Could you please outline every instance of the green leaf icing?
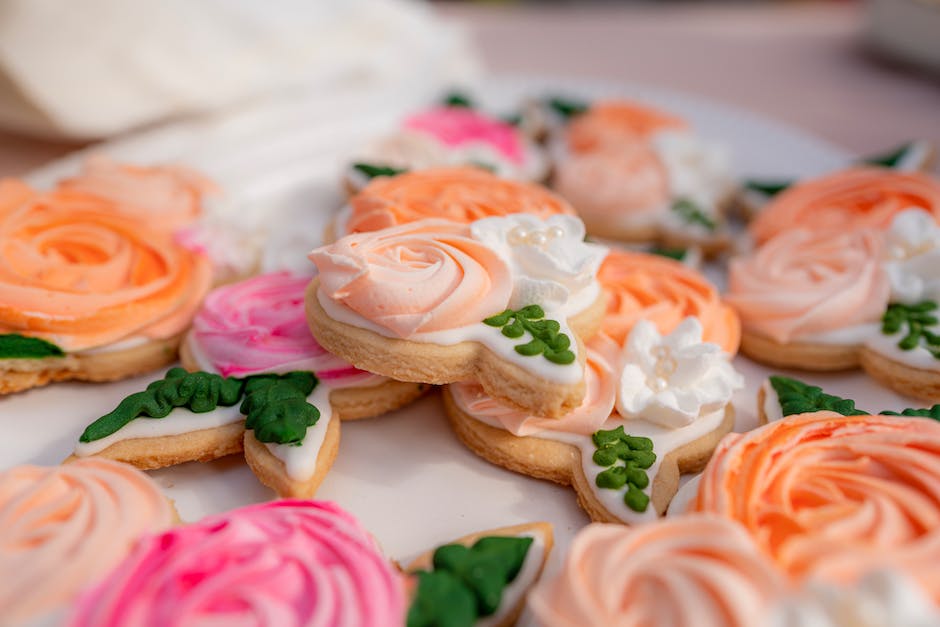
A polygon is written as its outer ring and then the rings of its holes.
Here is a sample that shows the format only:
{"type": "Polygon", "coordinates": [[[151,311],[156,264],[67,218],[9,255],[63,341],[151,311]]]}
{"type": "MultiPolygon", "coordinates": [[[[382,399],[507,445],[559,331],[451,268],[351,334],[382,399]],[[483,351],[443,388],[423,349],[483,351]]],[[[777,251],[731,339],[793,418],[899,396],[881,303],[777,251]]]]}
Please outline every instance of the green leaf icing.
{"type": "Polygon", "coordinates": [[[632,511],[645,512],[649,504],[649,496],[643,491],[649,486],[649,478],[646,471],[652,466],[656,459],[652,440],[646,437],[632,436],[625,433],[622,425],[612,430],[600,430],[594,433],[592,437],[596,450],[592,458],[595,464],[608,468],[597,475],[595,482],[598,487],[606,489],[620,490],[627,486],[623,501],[632,511]]]}
{"type": "Polygon", "coordinates": [[[769,180],[757,180],[751,179],[743,181],[743,187],[748,190],[755,191],[770,197],[774,196],[791,186],[795,182],[791,181],[777,180],[773,181],[769,180]]]}
{"type": "Polygon", "coordinates": [[[417,591],[407,616],[407,627],[429,627],[433,626],[470,627],[480,618],[494,614],[499,608],[504,590],[519,574],[533,541],[532,537],[503,537],[494,536],[478,539],[470,548],[456,543],[439,547],[433,554],[433,571],[419,571],[417,591]]]}
{"type": "Polygon", "coordinates": [[[517,310],[507,309],[501,313],[483,320],[484,324],[494,327],[502,327],[501,333],[508,338],[515,339],[521,338],[528,332],[532,338],[530,341],[514,346],[515,352],[525,356],[533,356],[542,355],[552,363],[563,365],[575,362],[575,354],[570,350],[571,340],[566,334],[560,332],[560,325],[556,320],[546,319],[542,307],[532,304],[517,310]]]}
{"type": "Polygon", "coordinates": [[[776,375],[768,377],[771,385],[777,394],[783,416],[827,410],[847,416],[854,415],[864,415],[869,413],[856,408],[853,400],[846,399],[824,393],[822,389],[788,377],[776,375]]]}
{"type": "Polygon", "coordinates": [[[183,407],[195,413],[203,413],[215,410],[218,406],[234,406],[244,398],[240,410],[247,417],[246,428],[253,429],[258,441],[282,444],[299,444],[305,436],[307,427],[315,425],[320,415],[319,410],[305,400],[317,385],[317,378],[310,372],[295,372],[279,375],[270,374],[254,375],[242,379],[203,372],[189,372],[182,368],[171,368],[163,379],[150,383],[145,391],[132,394],[120,402],[117,408],[90,424],[79,438],[80,442],[91,442],[110,436],[137,418],[165,418],[174,408],[183,407]]]}
{"type": "Polygon", "coordinates": [[[584,102],[558,97],[552,97],[547,100],[547,104],[549,108],[563,117],[563,118],[568,119],[584,113],[589,109],[589,105],[584,102]]]}
{"type": "Polygon", "coordinates": [[[15,334],[0,334],[0,359],[39,359],[64,356],[64,351],[56,345],[42,339],[15,334]]]}
{"type": "Polygon", "coordinates": [[[687,255],[687,249],[679,248],[665,248],[656,246],[649,250],[649,253],[673,259],[677,261],[682,261],[687,255]]]}
{"type": "Polygon", "coordinates": [[[862,159],[860,163],[871,165],[880,166],[888,168],[894,168],[898,166],[913,146],[913,142],[908,142],[888,152],[869,156],[862,159]]]}
{"type": "Polygon", "coordinates": [[[716,231],[717,223],[709,216],[705,213],[691,200],[684,198],[680,198],[673,202],[671,209],[680,216],[684,223],[692,225],[698,224],[710,232],[716,231]]]}
{"type": "Polygon", "coordinates": [[[241,413],[246,416],[246,429],[253,430],[256,438],[262,442],[299,445],[305,437],[307,428],[316,424],[320,416],[319,410],[307,402],[307,398],[319,382],[311,372],[293,372],[282,375],[267,374],[251,376],[245,382],[245,398],[240,408],[241,413]]]}
{"type": "Polygon", "coordinates": [[[919,346],[925,349],[936,359],[940,359],[940,335],[931,331],[928,327],[938,325],[938,318],[936,314],[938,303],[931,301],[924,301],[913,305],[908,305],[897,303],[889,305],[882,319],[882,332],[887,335],[903,332],[905,336],[896,344],[903,350],[913,350],[919,346]]]}
{"type": "Polygon", "coordinates": [[[474,108],[475,106],[474,102],[465,92],[454,91],[447,94],[442,100],[442,105],[449,107],[453,107],[474,108]]]}
{"type": "Polygon", "coordinates": [[[929,408],[923,408],[919,409],[913,408],[909,408],[905,409],[900,412],[888,411],[879,412],[883,415],[896,416],[919,417],[930,418],[934,420],[940,421],[940,403],[929,408]]]}
{"type": "Polygon", "coordinates": [[[407,172],[407,169],[401,168],[397,168],[361,162],[356,162],[351,167],[365,176],[370,180],[377,177],[386,176],[395,176],[407,172]]]}
{"type": "Polygon", "coordinates": [[[165,418],[175,407],[185,407],[196,413],[210,412],[220,406],[233,406],[240,400],[245,382],[235,378],[228,378],[204,372],[190,372],[178,367],[169,370],[163,379],[150,383],[144,391],[132,394],[120,402],[116,409],[90,424],[80,436],[80,442],[91,442],[112,435],[137,417],[165,418]]]}

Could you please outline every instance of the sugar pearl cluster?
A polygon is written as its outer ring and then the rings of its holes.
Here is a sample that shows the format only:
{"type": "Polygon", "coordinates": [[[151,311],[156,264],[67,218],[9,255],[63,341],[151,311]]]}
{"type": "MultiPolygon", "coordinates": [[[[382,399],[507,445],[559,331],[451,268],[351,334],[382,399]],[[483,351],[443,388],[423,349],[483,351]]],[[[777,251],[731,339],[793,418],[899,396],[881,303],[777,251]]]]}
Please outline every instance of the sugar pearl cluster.
{"type": "Polygon", "coordinates": [[[649,388],[656,392],[664,391],[668,386],[668,381],[672,374],[676,371],[678,364],[671,350],[668,346],[657,346],[651,349],[652,356],[656,359],[654,369],[655,376],[648,379],[647,384],[649,388]]]}
{"type": "Polygon", "coordinates": [[[540,248],[544,248],[551,240],[564,237],[565,233],[564,229],[556,224],[543,230],[537,229],[529,229],[520,225],[511,229],[507,235],[507,242],[512,246],[526,245],[540,248]]]}

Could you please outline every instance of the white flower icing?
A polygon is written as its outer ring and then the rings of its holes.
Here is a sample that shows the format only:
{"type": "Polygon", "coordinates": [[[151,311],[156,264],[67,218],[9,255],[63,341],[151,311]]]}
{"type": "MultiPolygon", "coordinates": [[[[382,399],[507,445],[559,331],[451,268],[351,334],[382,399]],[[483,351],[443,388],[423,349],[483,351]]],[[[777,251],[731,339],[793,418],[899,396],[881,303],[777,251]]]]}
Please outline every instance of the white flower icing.
{"type": "Polygon", "coordinates": [[[575,313],[592,302],[584,303],[583,295],[596,293],[598,269],[607,253],[606,247],[585,242],[585,228],[581,219],[566,215],[555,215],[544,220],[529,214],[517,214],[504,217],[485,218],[471,224],[471,233],[474,238],[496,251],[509,265],[514,277],[514,289],[510,304],[513,309],[537,302],[547,308],[560,309],[570,314],[575,313]]]}
{"type": "Polygon", "coordinates": [[[896,626],[915,627],[932,627],[940,624],[940,612],[914,581],[896,571],[873,571],[852,587],[838,587],[832,584],[813,581],[805,585],[800,593],[786,598],[773,609],[765,623],[765,627],[892,627],[896,626]]]}
{"type": "Polygon", "coordinates": [[[710,213],[730,192],[734,186],[729,149],[724,145],[706,141],[700,137],[687,131],[668,130],[659,132],[652,136],[650,143],[666,170],[672,198],[686,198],[694,202],[706,213],[710,213]]]}
{"type": "Polygon", "coordinates": [[[914,304],[927,300],[940,301],[940,228],[930,214],[922,209],[913,207],[897,214],[886,233],[887,257],[884,267],[891,283],[891,301],[909,304],[914,304]]]}
{"type": "Polygon", "coordinates": [[[697,318],[687,317],[667,336],[661,336],[654,324],[645,320],[638,321],[629,335],[621,357],[623,365],[618,387],[617,405],[618,413],[625,418],[640,418],[670,428],[678,428],[691,424],[702,414],[714,411],[729,402],[735,390],[743,388],[743,377],[736,372],[725,354],[717,344],[702,341],[702,326],[697,318]]]}

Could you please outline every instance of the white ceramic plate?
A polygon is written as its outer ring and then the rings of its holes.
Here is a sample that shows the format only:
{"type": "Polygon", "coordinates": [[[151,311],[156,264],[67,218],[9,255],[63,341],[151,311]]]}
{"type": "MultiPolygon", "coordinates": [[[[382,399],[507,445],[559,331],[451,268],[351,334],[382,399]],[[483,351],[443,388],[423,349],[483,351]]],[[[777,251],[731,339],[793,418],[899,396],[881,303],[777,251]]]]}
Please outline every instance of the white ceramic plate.
{"type": "MultiPolygon", "coordinates": [[[[360,518],[374,533],[390,557],[404,559],[432,545],[478,530],[534,520],[547,520],[555,525],[557,546],[548,570],[556,569],[574,533],[589,521],[578,507],[573,490],[521,476],[488,464],[464,448],[448,428],[436,393],[413,405],[380,418],[343,425],[339,457],[317,496],[337,502],[360,518]]],[[[417,106],[415,99],[400,98],[394,103],[331,102],[328,109],[319,95],[299,93],[292,98],[254,105],[219,119],[179,123],[96,148],[120,158],[138,162],[179,161],[204,170],[224,186],[234,200],[292,212],[292,230],[316,234],[326,217],[341,203],[335,186],[343,160],[359,143],[390,126],[407,108],[417,106]]],[[[642,87],[557,79],[503,78],[486,82],[478,91],[484,104],[507,111],[523,97],[556,92],[587,99],[605,96],[629,96],[660,105],[688,118],[706,136],[723,139],[732,146],[740,175],[783,177],[812,175],[838,167],[851,159],[846,152],[797,130],[741,110],[689,96],[642,87]]],[[[54,464],[65,458],[86,424],[110,410],[123,398],[163,373],[112,384],[57,384],[0,399],[0,467],[25,463],[54,464]]],[[[193,463],[150,473],[176,503],[184,520],[193,521],[205,515],[272,498],[272,493],[258,483],[238,455],[210,464],[193,463]]],[[[915,404],[889,392],[861,374],[803,376],[833,393],[856,399],[860,407],[871,410],[898,409],[915,404]]],[[[736,396],[739,431],[755,426],[755,391],[770,371],[739,356],[734,364],[746,375],[747,389],[736,396]]],[[[40,169],[31,180],[44,185],[75,170],[79,158],[72,156],[40,169]]]]}

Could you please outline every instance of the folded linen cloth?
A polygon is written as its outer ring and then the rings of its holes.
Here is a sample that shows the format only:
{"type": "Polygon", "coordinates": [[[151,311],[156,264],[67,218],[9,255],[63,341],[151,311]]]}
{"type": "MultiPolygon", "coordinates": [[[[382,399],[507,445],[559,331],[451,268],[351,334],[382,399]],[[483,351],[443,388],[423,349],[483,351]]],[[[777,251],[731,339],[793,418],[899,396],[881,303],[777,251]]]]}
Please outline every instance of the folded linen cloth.
{"type": "Polygon", "coordinates": [[[213,110],[279,90],[316,85],[331,94],[349,87],[391,85],[423,75],[428,81],[463,80],[475,72],[475,59],[463,33],[435,17],[427,5],[408,0],[177,0],[0,0],[0,127],[42,136],[88,140],[114,135],[131,128],[180,115],[213,110]]]}

